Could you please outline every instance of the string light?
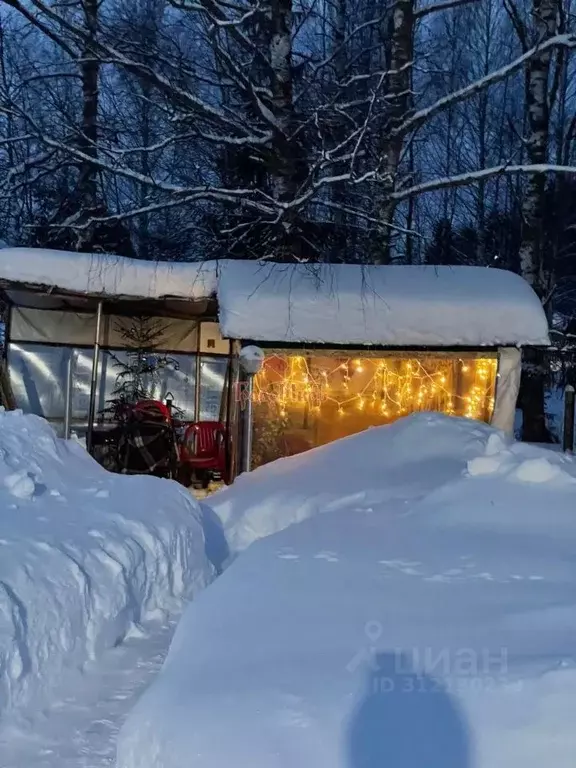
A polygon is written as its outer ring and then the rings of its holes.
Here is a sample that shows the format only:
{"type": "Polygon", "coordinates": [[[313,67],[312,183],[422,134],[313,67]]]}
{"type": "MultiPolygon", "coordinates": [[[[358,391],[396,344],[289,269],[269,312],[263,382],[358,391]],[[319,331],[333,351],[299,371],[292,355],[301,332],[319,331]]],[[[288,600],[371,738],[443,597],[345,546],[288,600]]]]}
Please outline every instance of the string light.
{"type": "Polygon", "coordinates": [[[333,406],[340,417],[346,414],[349,405],[367,414],[362,419],[370,418],[369,413],[379,404],[380,421],[418,410],[440,411],[488,421],[494,407],[494,385],[496,377],[497,362],[495,358],[470,358],[466,361],[450,357],[428,356],[407,359],[392,355],[386,358],[334,359],[333,368],[326,365],[326,357],[293,355],[281,356],[273,355],[266,358],[263,368],[254,378],[254,402],[276,404],[282,417],[302,409],[317,414],[325,407],[333,406]]]}

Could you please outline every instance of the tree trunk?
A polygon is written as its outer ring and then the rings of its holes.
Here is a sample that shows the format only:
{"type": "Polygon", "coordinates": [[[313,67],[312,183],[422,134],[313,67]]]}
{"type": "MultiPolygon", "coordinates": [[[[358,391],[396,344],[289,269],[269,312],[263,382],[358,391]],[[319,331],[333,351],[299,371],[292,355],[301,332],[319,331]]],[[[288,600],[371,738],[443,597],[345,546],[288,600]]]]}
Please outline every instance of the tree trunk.
{"type": "MultiPolygon", "coordinates": [[[[97,158],[98,134],[98,94],[99,62],[95,49],[98,27],[98,0],[83,0],[84,21],[87,35],[83,51],[81,67],[82,95],[82,119],[79,149],[90,158],[97,158]]],[[[98,209],[97,166],[88,159],[80,163],[78,185],[78,198],[80,209],[79,223],[86,222],[98,209]]],[[[79,231],[77,242],[77,250],[90,250],[97,245],[94,241],[94,226],[79,231]]]]}
{"type": "MultiPolygon", "coordinates": [[[[546,178],[545,174],[529,174],[522,206],[522,238],[519,255],[521,273],[542,299],[549,288],[542,269],[543,222],[546,178]]],[[[526,104],[528,133],[526,143],[527,156],[530,164],[545,164],[548,158],[549,132],[549,83],[551,52],[546,51],[533,57],[528,63],[527,76],[527,99],[526,104]]],[[[544,414],[545,396],[545,379],[546,371],[542,354],[532,351],[525,356],[529,365],[525,367],[523,386],[523,439],[528,441],[543,442],[548,440],[544,414]]],[[[534,0],[533,7],[534,27],[537,41],[541,43],[555,34],[558,22],[558,0],[534,0]]]]}
{"type": "MultiPolygon", "coordinates": [[[[297,190],[297,171],[293,143],[288,139],[293,123],[292,41],[292,0],[271,0],[271,35],[269,52],[272,75],[271,87],[273,111],[275,122],[271,176],[273,198],[282,203],[288,202],[295,197],[297,190]]],[[[294,231],[294,217],[288,212],[278,231],[275,257],[283,261],[301,257],[297,236],[294,231]]]]}
{"type": "Polygon", "coordinates": [[[384,135],[382,143],[382,169],[383,185],[382,196],[383,202],[380,212],[380,219],[382,223],[383,247],[379,263],[389,263],[392,254],[391,227],[397,203],[390,197],[395,188],[398,171],[402,155],[404,136],[390,134],[407,116],[411,101],[411,63],[413,48],[414,20],[414,8],[415,0],[398,0],[394,7],[392,18],[392,25],[387,96],[389,100],[388,119],[384,128],[384,135]]]}

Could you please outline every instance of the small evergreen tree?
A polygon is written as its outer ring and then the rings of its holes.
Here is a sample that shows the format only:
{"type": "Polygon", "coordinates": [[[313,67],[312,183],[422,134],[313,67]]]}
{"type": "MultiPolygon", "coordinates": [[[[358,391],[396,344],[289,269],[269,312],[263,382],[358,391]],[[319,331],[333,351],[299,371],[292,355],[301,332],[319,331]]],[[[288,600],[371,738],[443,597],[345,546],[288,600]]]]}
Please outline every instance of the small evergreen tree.
{"type": "Polygon", "coordinates": [[[130,407],[140,401],[154,398],[154,391],[159,381],[161,371],[167,368],[174,370],[178,369],[178,362],[164,354],[155,353],[166,328],[159,321],[143,316],[131,318],[129,326],[118,325],[116,329],[125,341],[127,349],[126,360],[120,359],[115,353],[109,353],[114,362],[114,366],[118,371],[112,398],[107,401],[109,405],[106,411],[112,414],[113,418],[118,421],[124,421],[130,411],[130,407]]]}

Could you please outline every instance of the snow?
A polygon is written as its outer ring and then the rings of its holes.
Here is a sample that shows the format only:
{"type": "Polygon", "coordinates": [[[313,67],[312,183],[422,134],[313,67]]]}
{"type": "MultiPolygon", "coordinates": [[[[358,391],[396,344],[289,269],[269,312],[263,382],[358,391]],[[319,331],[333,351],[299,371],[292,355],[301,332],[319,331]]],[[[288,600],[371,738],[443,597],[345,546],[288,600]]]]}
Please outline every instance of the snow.
{"type": "Polygon", "coordinates": [[[174,621],[153,627],[147,634],[129,637],[119,646],[106,650],[98,660],[86,664],[80,681],[76,679],[66,686],[60,688],[40,717],[35,718],[33,732],[30,728],[16,731],[12,728],[5,735],[0,729],[0,751],[2,768],[110,768],[115,765],[116,737],[121,725],[143,691],[158,673],[165,658],[174,630],[174,621]]]}
{"type": "Polygon", "coordinates": [[[150,626],[176,615],[186,601],[211,581],[215,572],[206,555],[200,508],[185,489],[172,482],[149,477],[125,477],[108,473],[92,460],[78,442],[59,440],[45,421],[33,415],[0,411],[0,741],[17,732],[29,735],[39,727],[37,721],[58,691],[79,681],[87,664],[96,663],[105,651],[122,643],[126,638],[141,636],[150,626]]]}
{"type": "Polygon", "coordinates": [[[117,768],[223,768],[228,766],[330,768],[540,768],[544,764],[572,768],[576,743],[572,704],[576,695],[575,631],[576,463],[573,458],[509,440],[489,426],[433,414],[420,414],[255,470],[210,499],[232,565],[184,612],[162,672],[136,705],[119,735],[117,768]]]}
{"type": "Polygon", "coordinates": [[[91,254],[21,248],[0,249],[0,280],[61,289],[82,294],[158,299],[168,297],[195,300],[217,297],[222,336],[253,341],[399,346],[457,346],[540,345],[549,343],[547,319],[536,295],[522,277],[503,270],[464,266],[391,266],[288,264],[234,260],[185,263],[139,261],[107,254],[91,254]]]}
{"type": "Polygon", "coordinates": [[[268,342],[352,344],[375,344],[389,346],[493,346],[549,343],[547,321],[539,300],[527,283],[518,275],[503,270],[473,267],[322,265],[292,264],[286,265],[239,261],[228,262],[221,272],[218,283],[218,297],[221,329],[224,336],[268,342]]]}
{"type": "Polygon", "coordinates": [[[0,279],[12,282],[57,288],[73,293],[147,299],[156,299],[168,297],[194,300],[208,298],[214,294],[216,289],[216,271],[215,262],[180,263],[176,262],[153,262],[133,259],[110,254],[95,254],[18,247],[0,249],[0,279]]]}

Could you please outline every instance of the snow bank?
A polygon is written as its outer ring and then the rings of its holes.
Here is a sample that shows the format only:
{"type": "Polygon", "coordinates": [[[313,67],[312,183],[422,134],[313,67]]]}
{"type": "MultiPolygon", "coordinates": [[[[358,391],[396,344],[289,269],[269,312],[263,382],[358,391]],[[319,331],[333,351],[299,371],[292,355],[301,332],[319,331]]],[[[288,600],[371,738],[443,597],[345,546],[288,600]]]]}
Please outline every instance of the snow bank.
{"type": "Polygon", "coordinates": [[[223,336],[257,341],[374,344],[394,346],[493,346],[549,343],[547,319],[538,298],[525,280],[513,273],[503,270],[464,266],[390,266],[275,264],[244,261],[225,262],[218,280],[218,299],[223,336]]]}
{"type": "Polygon", "coordinates": [[[142,631],[147,622],[176,614],[185,600],[212,580],[213,570],[206,558],[199,508],[186,491],[174,483],[147,477],[128,478],[107,473],[76,442],[59,440],[45,420],[18,412],[0,412],[0,716],[38,715],[43,705],[54,696],[65,675],[74,675],[88,662],[132,633],[142,631]]]}
{"type": "Polygon", "coordinates": [[[244,549],[253,542],[320,513],[386,504],[387,509],[404,509],[411,499],[420,497],[430,488],[447,481],[459,472],[467,458],[478,455],[493,430],[482,423],[456,419],[444,419],[433,414],[424,414],[396,421],[384,428],[372,428],[351,436],[294,456],[281,459],[238,477],[234,484],[210,497],[210,506],[220,520],[225,531],[227,545],[232,555],[244,549]]]}
{"type": "Polygon", "coordinates": [[[527,445],[509,443],[492,428],[436,415],[418,415],[314,451],[258,470],[215,499],[233,548],[244,548],[249,541],[283,528],[280,532],[254,542],[184,614],[161,675],[139,702],[120,734],[117,768],[208,768],[297,766],[301,768],[423,768],[572,768],[576,745],[572,703],[576,694],[575,632],[576,460],[527,445]]]}

